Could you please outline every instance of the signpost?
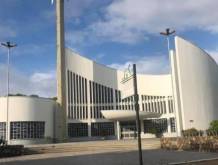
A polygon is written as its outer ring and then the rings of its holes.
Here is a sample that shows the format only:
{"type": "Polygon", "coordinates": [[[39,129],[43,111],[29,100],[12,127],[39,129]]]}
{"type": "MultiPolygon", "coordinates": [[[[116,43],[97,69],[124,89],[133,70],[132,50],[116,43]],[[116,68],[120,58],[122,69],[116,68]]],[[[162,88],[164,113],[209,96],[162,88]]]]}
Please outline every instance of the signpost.
{"type": "Polygon", "coordinates": [[[139,100],[137,88],[137,83],[136,68],[136,64],[133,64],[133,70],[132,72],[130,68],[131,66],[129,64],[128,70],[124,72],[124,77],[121,83],[123,84],[124,88],[124,94],[122,94],[122,98],[128,97],[134,95],[134,102],[136,115],[136,119],[137,135],[138,143],[139,161],[139,165],[143,165],[142,153],[141,140],[141,128],[139,116],[139,107],[138,100],[139,100]],[[133,84],[132,85],[132,86],[129,85],[133,84]]]}
{"type": "Polygon", "coordinates": [[[130,97],[134,95],[134,91],[133,76],[133,72],[132,67],[133,66],[129,65],[127,70],[124,71],[124,76],[121,82],[123,85],[122,84],[122,89],[121,98],[124,99],[128,97],[130,97]]]}

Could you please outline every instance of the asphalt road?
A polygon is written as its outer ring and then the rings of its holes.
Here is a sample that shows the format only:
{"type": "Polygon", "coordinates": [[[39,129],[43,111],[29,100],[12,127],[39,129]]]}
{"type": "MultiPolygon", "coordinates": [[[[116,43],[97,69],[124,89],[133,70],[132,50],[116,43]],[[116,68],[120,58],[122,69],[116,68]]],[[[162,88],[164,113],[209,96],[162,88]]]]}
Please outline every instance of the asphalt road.
{"type": "MultiPolygon", "coordinates": [[[[28,156],[25,157],[25,160],[18,160],[14,159],[14,161],[8,162],[3,159],[0,159],[0,165],[137,165],[138,163],[138,152],[134,151],[130,152],[119,152],[109,153],[95,154],[77,155],[75,156],[68,153],[66,157],[62,152],[62,154],[59,158],[54,155],[53,157],[47,158],[41,155],[38,155],[38,159],[36,160],[28,160],[28,156]]],[[[178,151],[155,150],[147,150],[143,151],[143,157],[144,165],[165,165],[169,163],[175,162],[179,162],[193,160],[205,159],[214,158],[218,158],[218,154],[216,153],[200,153],[196,152],[178,151]]],[[[13,158],[8,158],[10,159],[4,159],[7,160],[13,160],[13,158]]]]}

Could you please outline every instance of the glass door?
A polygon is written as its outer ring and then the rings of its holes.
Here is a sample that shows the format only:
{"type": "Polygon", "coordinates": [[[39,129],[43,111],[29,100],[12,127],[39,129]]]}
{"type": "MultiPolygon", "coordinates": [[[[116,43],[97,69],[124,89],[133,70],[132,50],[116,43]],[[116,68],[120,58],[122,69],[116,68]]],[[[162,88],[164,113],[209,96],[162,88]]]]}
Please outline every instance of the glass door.
{"type": "Polygon", "coordinates": [[[124,139],[135,139],[137,137],[136,122],[134,121],[126,121],[124,122],[120,122],[121,132],[121,138],[124,139]]]}

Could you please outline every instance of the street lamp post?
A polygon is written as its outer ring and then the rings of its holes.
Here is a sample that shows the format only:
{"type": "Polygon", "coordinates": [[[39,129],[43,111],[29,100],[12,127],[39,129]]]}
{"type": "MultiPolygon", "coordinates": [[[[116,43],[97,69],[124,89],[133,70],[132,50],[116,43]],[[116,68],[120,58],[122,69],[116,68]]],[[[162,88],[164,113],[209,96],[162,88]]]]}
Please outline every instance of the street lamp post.
{"type": "Polygon", "coordinates": [[[174,32],[175,34],[175,30],[170,31],[170,28],[167,28],[165,32],[160,32],[160,34],[166,36],[167,40],[168,52],[169,54],[170,49],[170,45],[169,36],[173,34],[174,32]]]}
{"type": "Polygon", "coordinates": [[[9,71],[10,63],[10,52],[11,48],[13,48],[17,46],[16,44],[12,44],[11,42],[7,42],[5,43],[1,43],[2,46],[6,48],[7,48],[8,51],[7,56],[7,104],[6,102],[7,106],[7,115],[6,130],[6,138],[8,145],[10,142],[10,132],[9,117],[9,88],[10,90],[9,86],[10,88],[9,84],[10,86],[9,82],[10,78],[8,77],[10,76],[9,73],[10,69],[9,71]]]}
{"type": "MultiPolygon", "coordinates": [[[[170,28],[166,28],[165,32],[160,32],[160,34],[166,36],[167,42],[168,54],[170,57],[170,41],[169,36],[175,33],[177,31],[173,30],[170,30],[170,28]]],[[[175,105],[175,101],[173,101],[174,112],[175,116],[175,124],[177,128],[176,118],[175,105]]],[[[171,81],[173,85],[173,79],[171,75],[171,81]]],[[[174,93],[173,91],[173,98],[175,98],[174,93]]],[[[170,71],[172,76],[172,69],[170,71]]],[[[172,90],[175,90],[173,88],[172,86],[172,90]]],[[[177,134],[178,136],[178,132],[177,130],[177,134]]]]}

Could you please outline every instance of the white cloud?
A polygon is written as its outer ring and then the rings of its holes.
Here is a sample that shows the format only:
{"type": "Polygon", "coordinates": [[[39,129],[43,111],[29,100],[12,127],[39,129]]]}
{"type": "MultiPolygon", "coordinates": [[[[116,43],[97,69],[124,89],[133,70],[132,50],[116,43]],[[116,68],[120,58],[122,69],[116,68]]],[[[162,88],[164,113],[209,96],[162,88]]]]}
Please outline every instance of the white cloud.
{"type": "Polygon", "coordinates": [[[136,60],[132,60],[125,62],[127,63],[122,64],[118,63],[114,63],[107,66],[120,70],[124,70],[128,68],[129,64],[131,64],[135,63],[136,65],[137,71],[138,73],[149,74],[164,74],[169,73],[169,59],[165,56],[161,55],[157,55],[155,56],[151,56],[147,57],[147,56],[139,58],[136,60]]]}
{"type": "MultiPolygon", "coordinates": [[[[154,55],[156,56],[152,56],[146,57],[148,56],[143,57],[137,56],[125,56],[125,58],[128,61],[123,64],[119,63],[114,63],[107,66],[123,71],[128,68],[129,64],[131,65],[134,63],[136,64],[138,73],[147,74],[165,74],[169,73],[170,69],[169,61],[168,56],[160,55],[154,55]]],[[[216,62],[218,65],[218,49],[213,49],[215,50],[205,50],[216,62]]]]}
{"type": "Polygon", "coordinates": [[[28,44],[20,44],[20,46],[18,42],[18,46],[14,49],[13,54],[17,56],[24,55],[28,55],[28,57],[35,56],[45,56],[51,53],[50,50],[54,49],[55,47],[52,43],[36,44],[32,43],[28,44]]]}
{"type": "Polygon", "coordinates": [[[102,53],[96,55],[96,59],[101,59],[105,57],[106,55],[102,53]]]}
{"type": "MultiPolygon", "coordinates": [[[[19,93],[28,95],[35,94],[44,97],[52,97],[56,96],[56,72],[52,70],[53,71],[40,72],[36,72],[31,75],[27,75],[11,67],[10,72],[10,93],[14,94],[19,93]]],[[[1,86],[0,87],[0,95],[6,95],[7,82],[7,78],[6,73],[7,73],[7,69],[6,65],[0,64],[0,75],[1,73],[0,82],[1,86]]]]}
{"type": "MultiPolygon", "coordinates": [[[[65,6],[65,15],[67,19],[73,18],[81,16],[86,9],[92,4],[93,0],[69,0],[71,1],[66,1],[65,6]]],[[[67,21],[69,21],[68,19],[67,21]]]]}
{"type": "Polygon", "coordinates": [[[94,23],[89,27],[97,36],[109,39],[116,42],[131,43],[135,43],[140,41],[146,38],[144,35],[147,33],[157,34],[164,29],[168,27],[172,27],[179,31],[193,29],[199,29],[206,30],[212,32],[218,32],[218,21],[217,23],[218,13],[217,8],[218,4],[218,0],[183,0],[179,1],[173,0],[120,0],[116,1],[113,1],[110,5],[106,7],[105,12],[104,19],[94,23]]]}
{"type": "Polygon", "coordinates": [[[12,28],[8,26],[0,25],[0,42],[2,42],[2,40],[7,38],[16,37],[17,35],[16,31],[12,29],[12,28]]]}
{"type": "Polygon", "coordinates": [[[85,39],[86,40],[88,35],[86,31],[69,31],[65,33],[65,38],[66,42],[70,45],[73,45],[83,43],[85,44],[87,41],[85,43],[85,39]]]}

